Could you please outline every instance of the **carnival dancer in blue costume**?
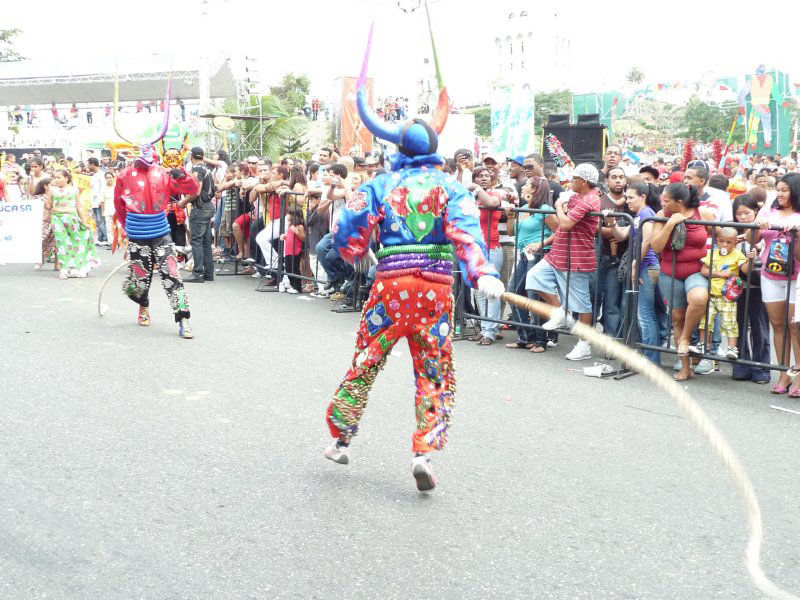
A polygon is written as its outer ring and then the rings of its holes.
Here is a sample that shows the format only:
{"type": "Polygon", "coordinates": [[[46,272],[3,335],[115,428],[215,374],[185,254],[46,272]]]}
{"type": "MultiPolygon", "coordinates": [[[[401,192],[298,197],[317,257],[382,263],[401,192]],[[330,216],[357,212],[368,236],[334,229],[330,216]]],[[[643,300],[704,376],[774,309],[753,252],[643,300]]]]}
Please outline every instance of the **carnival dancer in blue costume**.
{"type": "Polygon", "coordinates": [[[357,105],[362,121],[375,136],[398,145],[399,153],[391,157],[392,172],[375,178],[350,194],[334,229],[334,245],[344,259],[355,264],[366,258],[374,231],[379,242],[377,276],[363,310],[354,358],[325,415],[334,443],[324,451],[327,459],[347,465],[350,441],[357,432],[370,389],[394,345],[403,337],[409,344],[416,380],[416,428],[412,440],[412,472],[419,490],[431,490],[436,486],[428,455],[444,446],[455,400],[455,380],[452,358],[451,332],[453,320],[452,276],[454,251],[466,281],[491,297],[498,297],[505,291],[497,272],[487,260],[479,222],[479,211],[473,197],[456,179],[441,172],[444,159],[437,153],[438,139],[448,116],[449,98],[441,80],[435,46],[433,50],[440,90],[439,104],[430,124],[418,119],[399,124],[382,121],[369,107],[365,84],[372,37],[371,29],[357,89],[357,105]]]}

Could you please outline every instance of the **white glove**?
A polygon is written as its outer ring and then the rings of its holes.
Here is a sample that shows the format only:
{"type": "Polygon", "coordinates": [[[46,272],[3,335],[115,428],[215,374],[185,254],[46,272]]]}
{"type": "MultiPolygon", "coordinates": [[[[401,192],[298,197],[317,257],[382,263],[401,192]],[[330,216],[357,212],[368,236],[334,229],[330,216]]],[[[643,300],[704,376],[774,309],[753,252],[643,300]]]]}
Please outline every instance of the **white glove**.
{"type": "Polygon", "coordinates": [[[488,299],[495,300],[500,298],[505,291],[505,287],[500,279],[494,276],[488,275],[483,275],[478,278],[477,282],[478,290],[484,294],[488,299]]]}

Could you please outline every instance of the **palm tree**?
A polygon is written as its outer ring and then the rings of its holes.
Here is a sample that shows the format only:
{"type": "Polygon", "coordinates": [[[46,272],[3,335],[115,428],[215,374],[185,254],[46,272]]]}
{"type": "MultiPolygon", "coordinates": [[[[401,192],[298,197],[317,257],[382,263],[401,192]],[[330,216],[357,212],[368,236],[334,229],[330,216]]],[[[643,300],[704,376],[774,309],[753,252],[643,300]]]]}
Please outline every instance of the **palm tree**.
{"type": "MultiPolygon", "coordinates": [[[[249,108],[242,110],[240,114],[256,116],[261,116],[263,120],[239,120],[234,131],[237,137],[234,153],[240,157],[249,155],[268,156],[275,159],[285,154],[286,148],[292,148],[298,155],[303,154],[297,144],[308,128],[308,121],[304,117],[292,116],[279,99],[271,95],[265,96],[249,96],[249,108]],[[259,112],[259,101],[262,108],[259,112]]],[[[227,99],[223,106],[223,113],[236,114],[235,100],[227,99]]]]}
{"type": "Polygon", "coordinates": [[[644,74],[642,70],[636,66],[632,66],[629,70],[626,76],[626,82],[633,84],[639,84],[643,82],[644,78],[644,74]]]}

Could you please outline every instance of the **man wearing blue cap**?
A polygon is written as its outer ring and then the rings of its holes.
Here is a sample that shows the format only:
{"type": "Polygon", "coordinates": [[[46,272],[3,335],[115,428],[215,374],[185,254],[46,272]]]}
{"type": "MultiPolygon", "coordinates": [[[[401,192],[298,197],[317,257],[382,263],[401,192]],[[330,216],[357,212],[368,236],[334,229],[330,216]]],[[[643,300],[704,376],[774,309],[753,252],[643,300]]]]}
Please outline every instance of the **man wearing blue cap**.
{"type": "Polygon", "coordinates": [[[527,182],[527,178],[524,169],[525,158],[522,154],[508,159],[509,171],[509,175],[513,182],[519,199],[521,196],[521,191],[523,187],[527,182]]]}

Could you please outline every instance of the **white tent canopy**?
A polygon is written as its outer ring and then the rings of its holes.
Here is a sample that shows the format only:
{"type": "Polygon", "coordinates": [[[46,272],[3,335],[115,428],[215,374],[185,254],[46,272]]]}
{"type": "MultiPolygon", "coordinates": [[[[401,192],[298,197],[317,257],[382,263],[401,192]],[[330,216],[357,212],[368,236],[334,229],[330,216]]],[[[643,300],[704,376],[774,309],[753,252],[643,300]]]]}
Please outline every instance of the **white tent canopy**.
{"type": "MultiPolygon", "coordinates": [[[[46,64],[34,61],[0,63],[0,106],[35,105],[110,102],[113,98],[114,80],[119,77],[120,101],[158,100],[164,97],[167,79],[172,79],[172,97],[176,99],[191,100],[199,98],[199,64],[185,59],[175,60],[169,57],[154,54],[128,59],[103,58],[93,59],[95,63],[86,67],[61,64],[46,64]]],[[[237,86],[228,58],[221,57],[208,63],[211,99],[236,96],[237,86]]]]}

